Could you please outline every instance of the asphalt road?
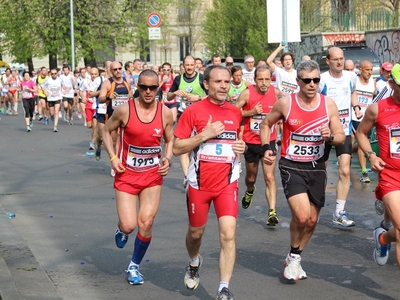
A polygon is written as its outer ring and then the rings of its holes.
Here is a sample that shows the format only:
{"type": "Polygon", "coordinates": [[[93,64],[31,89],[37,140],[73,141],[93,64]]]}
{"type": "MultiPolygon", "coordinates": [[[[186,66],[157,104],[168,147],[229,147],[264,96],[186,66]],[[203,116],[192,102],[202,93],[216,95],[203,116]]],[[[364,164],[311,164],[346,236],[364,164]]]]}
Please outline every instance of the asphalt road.
{"type": "MultiPolygon", "coordinates": [[[[61,122],[58,133],[52,133],[52,127],[35,120],[32,132],[26,133],[22,113],[18,116],[0,115],[0,297],[5,300],[26,299],[193,299],[214,300],[218,285],[218,263],[219,247],[217,223],[212,207],[201,251],[204,263],[200,271],[200,285],[196,291],[187,290],[183,283],[187,257],[184,240],[187,226],[187,217],[181,171],[178,158],[174,158],[172,168],[165,180],[160,209],[155,221],[153,239],[141,267],[145,282],[142,286],[130,286],[125,280],[124,272],[131,258],[134,234],[124,249],[117,248],[114,243],[114,233],[117,222],[113,185],[108,158],[104,150],[102,159],[98,162],[91,156],[85,156],[88,150],[90,131],[83,126],[83,121],[76,119],[73,127],[61,122]],[[15,219],[9,219],[4,212],[16,213],[15,219]]],[[[246,211],[240,207],[237,227],[237,260],[230,288],[237,299],[400,299],[398,285],[399,273],[393,248],[386,266],[378,267],[372,259],[373,245],[372,232],[382,219],[374,211],[376,175],[372,174],[372,183],[364,185],[357,181],[360,174],[358,163],[353,158],[352,177],[353,183],[346,208],[357,225],[350,229],[335,228],[330,222],[334,207],[337,172],[336,161],[332,155],[328,168],[329,174],[326,207],[321,211],[320,221],[312,238],[302,255],[302,265],[309,279],[288,285],[282,278],[283,261],[289,249],[289,228],[290,212],[282,191],[279,175],[276,171],[278,186],[278,198],[277,209],[281,222],[276,228],[267,228],[265,222],[268,209],[264,196],[265,185],[259,175],[252,206],[246,211]]],[[[240,180],[240,196],[244,191],[244,172],[240,180]]]]}

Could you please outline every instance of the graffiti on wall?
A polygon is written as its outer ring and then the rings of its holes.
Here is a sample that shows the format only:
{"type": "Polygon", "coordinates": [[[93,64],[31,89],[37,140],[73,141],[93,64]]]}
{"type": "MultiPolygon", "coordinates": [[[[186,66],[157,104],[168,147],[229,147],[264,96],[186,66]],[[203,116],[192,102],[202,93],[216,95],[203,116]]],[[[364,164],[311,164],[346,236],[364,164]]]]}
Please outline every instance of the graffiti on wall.
{"type": "Polygon", "coordinates": [[[372,32],[366,34],[367,44],[369,44],[378,55],[383,63],[389,61],[389,62],[396,63],[400,61],[400,30],[393,30],[395,31],[379,32],[372,32]]]}
{"type": "Polygon", "coordinates": [[[298,43],[289,43],[288,45],[289,51],[295,54],[296,60],[298,62],[300,61],[302,56],[321,51],[322,47],[322,41],[319,35],[314,35],[312,36],[308,36],[304,38],[302,38],[302,42],[298,43]]]}
{"type": "Polygon", "coordinates": [[[357,43],[364,42],[365,38],[363,33],[347,33],[343,34],[323,34],[323,38],[326,40],[326,44],[329,45],[334,45],[337,43],[357,43]]]}

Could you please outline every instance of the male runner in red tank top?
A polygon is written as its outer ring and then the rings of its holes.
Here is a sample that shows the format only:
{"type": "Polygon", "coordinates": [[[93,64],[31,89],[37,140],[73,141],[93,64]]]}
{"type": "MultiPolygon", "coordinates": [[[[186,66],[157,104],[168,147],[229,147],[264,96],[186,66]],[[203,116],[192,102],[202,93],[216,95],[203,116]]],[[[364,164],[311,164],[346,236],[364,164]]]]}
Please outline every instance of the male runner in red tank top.
{"type": "MultiPolygon", "coordinates": [[[[267,115],[275,103],[281,96],[281,92],[271,84],[271,71],[269,67],[265,65],[257,66],[254,75],[254,79],[255,85],[249,85],[240,95],[235,106],[242,108],[242,114],[244,121],[244,130],[243,139],[248,147],[244,155],[246,163],[246,171],[245,182],[247,189],[242,199],[242,207],[246,209],[251,206],[253,196],[256,189],[255,183],[257,177],[259,162],[263,155],[260,138],[260,126],[262,121],[267,115]]],[[[262,168],[264,177],[264,181],[266,185],[265,196],[267,200],[269,208],[268,217],[266,222],[268,226],[274,226],[279,223],[279,219],[276,210],[277,189],[274,172],[275,168],[275,162],[270,166],[262,164],[262,168]]],[[[270,143],[272,148],[276,149],[276,129],[274,128],[270,138],[270,143]]]]}
{"type": "Polygon", "coordinates": [[[112,167],[116,172],[114,186],[116,194],[116,203],[119,220],[115,236],[116,243],[119,248],[123,248],[127,242],[128,236],[138,225],[138,232],[135,240],[132,258],[127,270],[127,281],[133,285],[143,284],[143,278],[139,270],[139,266],[151,241],[153,222],[158,210],[164,176],[168,174],[172,154],[173,124],[171,111],[155,99],[159,85],[158,76],[153,70],[145,70],[140,74],[138,83],[139,95],[137,99],[131,100],[115,108],[111,117],[106,123],[102,132],[104,145],[110,157],[112,167]],[[118,129],[120,127],[120,137],[119,150],[115,152],[111,133],[118,129]],[[165,143],[164,155],[162,156],[161,141],[162,136],[165,143]],[[139,212],[136,211],[137,200],[139,203],[139,212]]]}
{"type": "Polygon", "coordinates": [[[284,277],[289,280],[296,280],[308,278],[301,266],[301,254],[312,235],[316,226],[320,210],[325,203],[326,171],[323,158],[325,146],[325,142],[329,142],[336,146],[344,143],[345,137],[339,118],[337,106],[332,99],[317,93],[320,80],[319,65],[314,61],[301,61],[297,69],[297,83],[300,88],[299,92],[278,100],[261,125],[261,139],[264,155],[264,163],[271,166],[276,160],[275,154],[271,151],[270,140],[271,129],[278,120],[283,119],[283,125],[281,155],[279,163],[283,189],[292,213],[292,218],[290,224],[290,251],[285,260],[284,277]]]}
{"type": "Polygon", "coordinates": [[[383,201],[386,213],[393,226],[388,225],[388,230],[384,229],[382,225],[374,230],[375,248],[373,254],[376,263],[381,266],[386,264],[389,255],[391,242],[396,242],[396,258],[398,267],[400,267],[400,185],[399,177],[400,173],[400,125],[399,121],[400,107],[400,63],[393,66],[388,82],[393,91],[392,96],[381,100],[367,108],[365,115],[358,128],[356,134],[359,147],[364,151],[366,157],[370,162],[371,170],[379,173],[378,185],[375,190],[375,195],[377,199],[383,201]],[[372,150],[369,140],[367,136],[374,125],[376,127],[379,149],[379,158],[372,150]]]}

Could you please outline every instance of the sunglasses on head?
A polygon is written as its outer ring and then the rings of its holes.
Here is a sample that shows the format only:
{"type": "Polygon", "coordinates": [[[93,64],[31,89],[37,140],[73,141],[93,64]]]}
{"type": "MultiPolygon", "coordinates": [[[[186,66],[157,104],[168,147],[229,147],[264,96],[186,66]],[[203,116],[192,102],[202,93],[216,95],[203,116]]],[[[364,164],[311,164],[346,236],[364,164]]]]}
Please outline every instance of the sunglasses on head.
{"type": "Polygon", "coordinates": [[[159,86],[157,85],[152,85],[150,86],[142,84],[138,84],[138,87],[142,90],[147,91],[149,89],[150,91],[154,91],[158,89],[159,86]]]}
{"type": "Polygon", "coordinates": [[[122,67],[118,67],[120,68],[116,68],[112,69],[113,71],[122,70],[122,67]]]}
{"type": "Polygon", "coordinates": [[[299,78],[300,80],[307,84],[311,83],[312,80],[313,82],[314,83],[318,83],[320,82],[320,78],[299,78]]]}

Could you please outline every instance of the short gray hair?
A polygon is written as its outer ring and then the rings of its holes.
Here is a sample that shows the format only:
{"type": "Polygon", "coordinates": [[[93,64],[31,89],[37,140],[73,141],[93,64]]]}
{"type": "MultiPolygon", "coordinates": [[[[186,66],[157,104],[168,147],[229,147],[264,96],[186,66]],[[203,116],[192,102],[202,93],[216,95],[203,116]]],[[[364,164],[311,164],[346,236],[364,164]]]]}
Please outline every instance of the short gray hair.
{"type": "Polygon", "coordinates": [[[316,70],[320,73],[319,65],[316,61],[312,60],[308,60],[304,61],[301,61],[298,66],[297,69],[297,77],[300,78],[301,78],[301,72],[304,71],[312,72],[312,71],[316,70]]]}

